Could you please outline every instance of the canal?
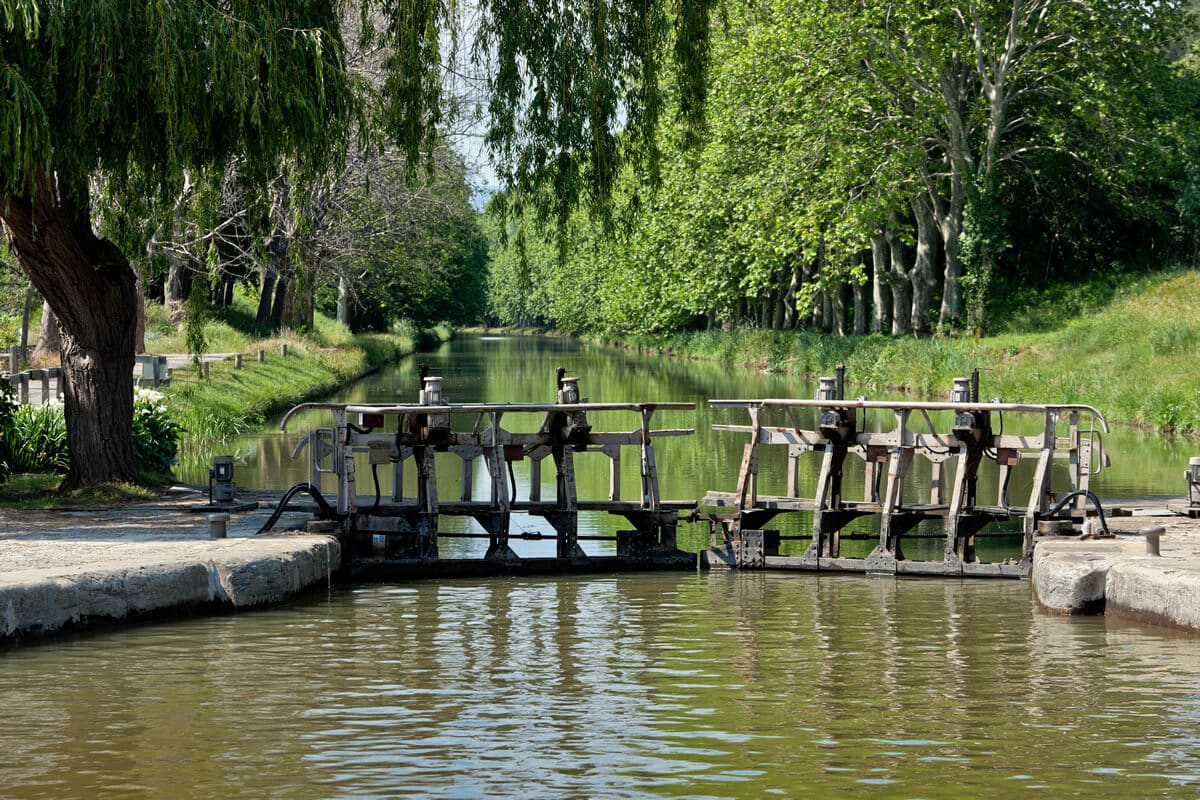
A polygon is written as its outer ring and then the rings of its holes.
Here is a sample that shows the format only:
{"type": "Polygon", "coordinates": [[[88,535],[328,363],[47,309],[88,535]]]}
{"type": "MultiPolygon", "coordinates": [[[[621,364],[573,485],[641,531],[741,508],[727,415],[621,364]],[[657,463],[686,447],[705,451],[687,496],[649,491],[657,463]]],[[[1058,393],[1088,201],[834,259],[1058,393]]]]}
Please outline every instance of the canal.
{"type": "MultiPolygon", "coordinates": [[[[699,573],[448,581],[338,587],[282,609],[98,633],[0,653],[1,797],[749,797],[782,796],[960,797],[978,793],[1094,797],[1195,797],[1200,780],[1200,639],[1102,617],[1059,619],[1034,610],[1026,582],[889,579],[801,574],[699,573]]],[[[661,440],[658,455],[663,499],[694,499],[710,488],[731,489],[742,450],[738,435],[710,431],[713,421],[742,422],[727,411],[716,417],[702,402],[713,397],[811,396],[811,388],[793,378],[592,348],[566,340],[463,337],[424,357],[453,401],[550,401],[558,365],[581,378],[582,393],[594,401],[696,400],[698,411],[663,413],[656,425],[698,428],[695,437],[661,440]]],[[[1102,497],[1178,494],[1189,447],[1116,428],[1106,439],[1114,464],[1095,480],[1102,497]]],[[[240,484],[281,488],[306,478],[307,467],[289,460],[296,439],[267,430],[233,444],[240,484]]],[[[416,396],[415,360],[354,386],[340,400],[410,403],[416,396]]],[[[606,463],[589,474],[580,458],[580,494],[598,497],[608,488],[606,463]]],[[[584,531],[604,538],[620,525],[602,516],[584,521],[584,531]]],[[[443,555],[475,555],[476,540],[450,540],[443,555]]],[[[680,541],[696,550],[707,533],[684,526],[680,541]]],[[[517,552],[534,556],[552,544],[518,541],[517,552]]],[[[585,542],[591,552],[611,552],[611,542],[585,542]]],[[[1014,546],[1001,537],[992,544],[999,556],[1014,546]]],[[[529,476],[518,463],[517,484],[526,492],[529,476]]],[[[801,534],[805,520],[799,515],[784,526],[801,534]]],[[[327,423],[313,415],[295,433],[327,423]]],[[[636,471],[623,476],[635,497],[636,471]]],[[[596,424],[620,428],[617,416],[596,424]]]]}

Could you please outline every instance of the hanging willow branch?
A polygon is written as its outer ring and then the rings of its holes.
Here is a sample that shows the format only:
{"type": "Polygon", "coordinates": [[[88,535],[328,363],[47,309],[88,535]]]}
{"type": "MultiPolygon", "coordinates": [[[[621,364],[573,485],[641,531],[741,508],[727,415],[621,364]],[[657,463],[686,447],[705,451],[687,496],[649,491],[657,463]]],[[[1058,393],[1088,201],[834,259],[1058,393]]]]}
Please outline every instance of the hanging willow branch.
{"type": "Polygon", "coordinates": [[[499,163],[501,175],[515,195],[514,212],[529,198],[542,216],[552,216],[561,224],[582,201],[606,216],[615,179],[625,159],[648,166],[650,174],[656,175],[658,154],[655,138],[663,104],[663,53],[673,52],[681,117],[688,131],[699,131],[704,104],[711,0],[568,0],[555,3],[535,3],[524,0],[481,0],[484,11],[475,48],[476,57],[490,64],[488,143],[499,163]]]}

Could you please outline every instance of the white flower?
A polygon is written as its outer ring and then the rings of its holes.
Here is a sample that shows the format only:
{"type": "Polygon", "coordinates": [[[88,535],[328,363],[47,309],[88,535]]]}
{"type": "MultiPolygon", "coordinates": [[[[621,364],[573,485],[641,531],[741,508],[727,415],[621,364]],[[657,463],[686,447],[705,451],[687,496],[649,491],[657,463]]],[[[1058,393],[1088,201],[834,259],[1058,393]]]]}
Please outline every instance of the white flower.
{"type": "Polygon", "coordinates": [[[163,393],[151,389],[137,388],[134,397],[136,403],[143,403],[149,405],[159,405],[164,403],[165,399],[163,393]]]}

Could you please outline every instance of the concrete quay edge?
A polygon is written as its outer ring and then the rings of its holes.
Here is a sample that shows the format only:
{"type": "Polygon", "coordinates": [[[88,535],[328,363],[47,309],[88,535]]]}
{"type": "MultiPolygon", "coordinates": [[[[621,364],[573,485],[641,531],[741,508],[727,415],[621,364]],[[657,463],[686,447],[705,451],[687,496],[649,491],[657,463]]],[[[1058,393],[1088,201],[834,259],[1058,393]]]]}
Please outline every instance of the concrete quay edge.
{"type": "Polygon", "coordinates": [[[1102,613],[1138,619],[1150,623],[1200,632],[1200,538],[1193,535],[1187,520],[1167,520],[1167,533],[1161,540],[1161,556],[1149,556],[1142,537],[1123,537],[1090,541],[1054,540],[1039,542],[1035,548],[1031,581],[1035,600],[1044,611],[1063,614],[1102,613]]]}
{"type": "MultiPolygon", "coordinates": [[[[146,543],[146,547],[126,546],[112,558],[97,562],[0,572],[0,642],[32,638],[65,630],[116,622],[169,611],[232,610],[281,603],[314,586],[329,582],[340,566],[341,554],[338,541],[330,536],[289,535],[279,536],[146,543]]],[[[55,548],[63,548],[63,542],[45,542],[48,563],[55,548]]]]}

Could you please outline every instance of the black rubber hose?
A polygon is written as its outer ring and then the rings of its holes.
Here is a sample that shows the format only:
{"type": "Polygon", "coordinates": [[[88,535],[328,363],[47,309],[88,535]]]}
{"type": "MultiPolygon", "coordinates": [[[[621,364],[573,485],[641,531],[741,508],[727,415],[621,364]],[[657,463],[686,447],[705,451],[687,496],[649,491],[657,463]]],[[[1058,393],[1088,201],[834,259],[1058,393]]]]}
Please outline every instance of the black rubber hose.
{"type": "Polygon", "coordinates": [[[278,521],[289,502],[300,492],[307,492],[317,504],[320,510],[317,518],[340,520],[346,516],[338,513],[328,502],[315,487],[306,482],[301,482],[288,489],[267,521],[254,535],[260,535],[270,531],[278,521]]]}
{"type": "Polygon", "coordinates": [[[373,506],[370,513],[374,513],[378,510],[381,500],[381,493],[378,472],[378,464],[372,464],[371,469],[375,494],[373,506]]]}
{"type": "Polygon", "coordinates": [[[1088,490],[1076,490],[1069,493],[1062,498],[1055,507],[1048,512],[1047,517],[1053,517],[1059,513],[1067,504],[1072,499],[1079,496],[1085,496],[1092,504],[1098,513],[1101,526],[1106,535],[1111,535],[1106,520],[1103,508],[1100,501],[1096,495],[1088,490]]]}
{"type": "Polygon", "coordinates": [[[361,435],[367,435],[373,432],[374,428],[364,428],[352,423],[347,423],[347,435],[344,444],[348,446],[350,444],[349,435],[351,431],[355,432],[361,435]]]}
{"type": "Polygon", "coordinates": [[[1009,467],[1006,473],[1002,484],[1000,488],[1000,493],[999,502],[1001,507],[1007,512],[1010,507],[1008,497],[1009,486],[1012,476],[1015,471],[1015,467],[1009,467]]]}

